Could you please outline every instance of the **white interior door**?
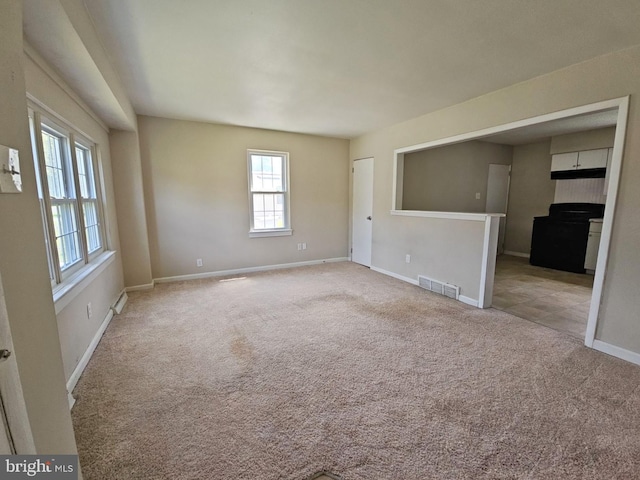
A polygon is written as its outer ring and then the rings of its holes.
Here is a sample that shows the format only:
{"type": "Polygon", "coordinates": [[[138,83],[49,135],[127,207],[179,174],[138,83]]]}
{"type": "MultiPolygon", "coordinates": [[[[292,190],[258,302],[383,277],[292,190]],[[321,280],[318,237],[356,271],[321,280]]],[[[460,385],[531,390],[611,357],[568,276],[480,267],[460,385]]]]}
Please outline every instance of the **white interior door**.
{"type": "Polygon", "coordinates": [[[355,262],[370,267],[371,265],[373,199],[374,161],[373,157],[368,159],[356,160],[353,164],[353,196],[352,219],[352,250],[351,259],[355,262]]]}
{"type": "Polygon", "coordinates": [[[1,277],[0,280],[0,431],[0,454],[35,454],[35,447],[32,435],[15,357],[13,353],[13,343],[6,308],[1,277]]]}
{"type": "MultiPolygon", "coordinates": [[[[486,213],[502,213],[506,214],[507,211],[511,165],[490,164],[489,169],[487,185],[486,208],[486,213]]],[[[497,254],[503,253],[504,249],[506,218],[500,218],[498,239],[497,254]]]]}

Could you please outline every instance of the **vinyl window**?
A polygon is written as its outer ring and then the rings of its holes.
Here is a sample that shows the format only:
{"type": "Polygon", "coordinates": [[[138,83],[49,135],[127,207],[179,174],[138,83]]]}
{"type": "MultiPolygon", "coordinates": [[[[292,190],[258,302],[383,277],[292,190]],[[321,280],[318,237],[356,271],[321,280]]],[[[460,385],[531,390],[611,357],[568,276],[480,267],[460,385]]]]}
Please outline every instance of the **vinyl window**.
{"type": "Polygon", "coordinates": [[[42,215],[50,277],[53,286],[61,284],[74,273],[80,270],[105,250],[105,241],[101,200],[98,187],[99,183],[96,165],[96,146],[83,136],[58,122],[53,121],[36,111],[30,111],[31,138],[37,176],[37,183],[42,215]]]}
{"type": "Polygon", "coordinates": [[[249,191],[250,209],[250,237],[266,236],[291,235],[289,199],[289,154],[285,152],[254,150],[248,150],[249,191]]]}

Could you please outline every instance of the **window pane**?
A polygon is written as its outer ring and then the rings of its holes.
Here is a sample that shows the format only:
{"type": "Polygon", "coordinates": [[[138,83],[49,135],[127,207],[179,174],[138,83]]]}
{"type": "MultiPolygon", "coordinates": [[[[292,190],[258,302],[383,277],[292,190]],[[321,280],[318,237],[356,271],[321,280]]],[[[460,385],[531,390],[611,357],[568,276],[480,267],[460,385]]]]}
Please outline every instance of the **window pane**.
{"type": "Polygon", "coordinates": [[[252,155],[251,158],[252,172],[251,179],[251,185],[252,191],[264,191],[264,188],[262,180],[262,157],[258,155],[252,155]]]}
{"type": "Polygon", "coordinates": [[[85,227],[88,249],[88,253],[91,253],[101,248],[100,227],[97,206],[97,201],[83,201],[83,208],[85,227]]]}
{"type": "Polygon", "coordinates": [[[285,228],[284,194],[253,194],[253,208],[254,230],[265,229],[285,228]]]}
{"type": "Polygon", "coordinates": [[[251,155],[251,187],[252,191],[272,192],[278,192],[283,191],[284,178],[283,177],[283,168],[284,160],[282,156],[259,155],[251,155]]]}
{"type": "Polygon", "coordinates": [[[283,191],[283,157],[273,157],[273,170],[272,174],[273,182],[273,187],[274,191],[283,191]]]}
{"type": "Polygon", "coordinates": [[[66,198],[65,177],[62,158],[62,146],[60,138],[44,131],[42,133],[43,140],[44,160],[46,171],[50,197],[58,199],[66,198]]]}
{"type": "Polygon", "coordinates": [[[77,226],[75,207],[74,202],[53,202],[51,207],[60,267],[62,271],[81,260],[81,255],[79,239],[79,234],[77,226]]]}
{"type": "Polygon", "coordinates": [[[264,229],[265,227],[264,197],[264,194],[253,194],[253,211],[254,225],[254,229],[264,229]]]}
{"type": "Polygon", "coordinates": [[[96,198],[95,183],[91,155],[91,151],[80,145],[76,144],[76,156],[78,175],[81,193],[81,197],[87,199],[87,198],[94,199],[96,198]]]}

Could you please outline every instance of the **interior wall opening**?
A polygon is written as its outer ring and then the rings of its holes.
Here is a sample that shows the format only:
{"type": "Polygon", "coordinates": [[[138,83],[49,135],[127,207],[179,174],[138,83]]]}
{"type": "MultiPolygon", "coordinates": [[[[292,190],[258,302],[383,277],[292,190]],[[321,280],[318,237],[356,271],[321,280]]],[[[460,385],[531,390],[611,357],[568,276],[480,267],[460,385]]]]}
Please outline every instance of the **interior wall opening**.
{"type": "Polygon", "coordinates": [[[410,216],[410,212],[505,213],[501,221],[495,275],[491,287],[493,291],[492,306],[513,314],[585,339],[585,344],[591,346],[594,340],[615,206],[626,127],[627,97],[546,115],[480,131],[395,150],[393,214],[410,216]],[[508,171],[505,202],[489,202],[492,188],[489,170],[501,166],[508,171]]]}

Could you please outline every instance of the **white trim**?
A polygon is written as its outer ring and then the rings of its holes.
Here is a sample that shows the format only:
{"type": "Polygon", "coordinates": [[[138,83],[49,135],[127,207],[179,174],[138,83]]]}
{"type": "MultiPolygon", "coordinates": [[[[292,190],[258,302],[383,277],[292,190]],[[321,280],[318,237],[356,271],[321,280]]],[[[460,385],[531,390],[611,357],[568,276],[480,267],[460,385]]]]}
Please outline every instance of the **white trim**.
{"type": "Polygon", "coordinates": [[[592,347],[594,343],[597,324],[604,283],[613,227],[613,222],[620,179],[629,104],[629,96],[619,99],[618,114],[611,164],[609,168],[609,180],[600,243],[594,277],[593,290],[585,337],[585,346],[592,347]]]}
{"type": "Polygon", "coordinates": [[[640,365],[640,354],[635,352],[624,349],[599,340],[593,340],[592,348],[599,351],[616,357],[635,364],[640,365]]]}
{"type": "Polygon", "coordinates": [[[485,295],[487,284],[487,278],[489,254],[489,248],[491,228],[491,223],[489,217],[485,221],[485,225],[483,241],[483,245],[480,280],[478,307],[483,309],[485,305],[485,295]]]}
{"type": "Polygon", "coordinates": [[[390,271],[386,270],[373,266],[369,267],[373,271],[392,277],[397,279],[414,285],[419,286],[419,283],[417,279],[413,279],[405,276],[400,275],[390,271]]]}
{"type": "Polygon", "coordinates": [[[223,276],[266,271],[299,267],[327,263],[331,263],[347,261],[347,257],[339,257],[334,258],[308,261],[271,265],[243,268],[210,272],[199,274],[192,274],[164,277],[154,279],[154,283],[167,283],[180,281],[200,279],[223,276]]]}
{"type": "Polygon", "coordinates": [[[126,287],[125,288],[125,292],[131,292],[149,290],[153,289],[155,285],[154,281],[150,282],[152,283],[126,287]]]}
{"type": "Polygon", "coordinates": [[[53,290],[53,298],[55,305],[56,314],[58,314],[79,294],[107,268],[115,259],[116,251],[106,251],[90,263],[86,265],[75,274],[67,279],[66,279],[53,290]]]}
{"type": "Polygon", "coordinates": [[[484,222],[491,217],[506,217],[506,214],[498,213],[477,213],[455,212],[424,211],[415,210],[391,210],[391,215],[398,216],[420,217],[429,218],[437,218],[457,220],[480,221],[484,222]]]}
{"type": "Polygon", "coordinates": [[[249,237],[252,238],[268,237],[287,236],[292,236],[292,229],[275,229],[273,230],[253,230],[249,232],[249,237]]]}
{"type": "Polygon", "coordinates": [[[496,126],[444,138],[423,143],[400,148],[394,150],[394,154],[411,152],[457,143],[488,136],[523,127],[593,112],[621,107],[623,102],[628,102],[628,96],[627,96],[567,109],[537,116],[496,126]]]}
{"type": "Polygon", "coordinates": [[[478,307],[478,301],[469,297],[468,297],[461,295],[460,294],[458,300],[462,302],[463,303],[470,305],[474,307],[478,307]]]}
{"type": "Polygon", "coordinates": [[[499,227],[499,218],[496,216],[488,216],[485,223],[485,227],[481,268],[478,307],[481,308],[489,308],[492,302],[495,273],[499,227]]]}
{"type": "Polygon", "coordinates": [[[508,255],[523,258],[530,258],[530,254],[526,253],[512,251],[506,250],[502,253],[505,255],[508,255]]]}
{"type": "Polygon", "coordinates": [[[291,235],[290,188],[290,157],[289,152],[257,149],[247,149],[247,169],[250,225],[249,238],[291,235]],[[281,191],[265,192],[253,190],[252,180],[252,155],[262,155],[276,157],[281,157],[283,161],[283,183],[281,191]],[[281,228],[269,230],[256,230],[254,223],[254,211],[253,198],[254,194],[269,194],[267,193],[280,194],[284,195],[284,221],[285,225],[281,228]]]}
{"type": "MultiPolygon", "coordinates": [[[[114,315],[112,309],[109,309],[108,313],[91,341],[84,354],[76,366],[69,379],[67,382],[67,391],[70,396],[84,370],[88,364],[104,333],[106,330],[114,315]]],[[[70,408],[74,405],[70,402],[70,408]]]]}
{"type": "Polygon", "coordinates": [[[491,127],[422,143],[394,149],[392,197],[392,211],[402,209],[402,190],[398,189],[399,183],[398,174],[404,171],[404,154],[437,147],[455,144],[470,140],[478,139],[500,133],[528,126],[597,111],[621,107],[624,101],[628,102],[627,96],[572,108],[491,127]]]}

